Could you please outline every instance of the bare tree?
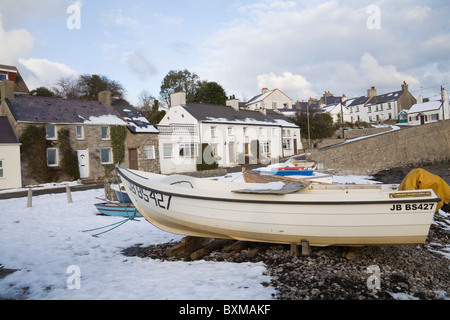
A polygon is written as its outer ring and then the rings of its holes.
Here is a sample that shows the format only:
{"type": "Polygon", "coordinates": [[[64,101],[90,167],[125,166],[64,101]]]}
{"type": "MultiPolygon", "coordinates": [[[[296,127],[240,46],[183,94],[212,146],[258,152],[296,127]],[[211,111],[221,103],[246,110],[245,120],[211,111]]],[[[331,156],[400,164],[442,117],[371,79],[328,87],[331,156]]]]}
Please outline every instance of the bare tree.
{"type": "Polygon", "coordinates": [[[53,93],[54,91],[55,96],[67,99],[79,99],[81,96],[81,91],[78,83],[78,79],[73,77],[74,76],[65,76],[67,77],[62,77],[57,80],[56,79],[55,85],[52,89],[53,93]]]}

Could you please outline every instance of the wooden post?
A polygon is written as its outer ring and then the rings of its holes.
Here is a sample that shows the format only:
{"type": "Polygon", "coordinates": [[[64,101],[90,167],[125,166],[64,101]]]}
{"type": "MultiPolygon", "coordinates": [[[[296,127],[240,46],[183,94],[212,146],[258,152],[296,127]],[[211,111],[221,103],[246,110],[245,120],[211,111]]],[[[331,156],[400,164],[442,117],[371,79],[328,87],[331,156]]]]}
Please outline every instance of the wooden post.
{"type": "Polygon", "coordinates": [[[290,255],[295,257],[296,255],[297,257],[298,251],[298,247],[297,243],[291,243],[290,246],[290,255]]]}
{"type": "Polygon", "coordinates": [[[32,207],[32,189],[28,189],[27,205],[27,208],[32,207]]]}
{"type": "Polygon", "coordinates": [[[302,254],[302,256],[309,256],[310,254],[310,249],[309,242],[306,240],[301,240],[302,254]]]}
{"type": "Polygon", "coordinates": [[[71,191],[69,186],[66,186],[67,199],[68,203],[72,203],[73,202],[72,200],[71,191]]]}

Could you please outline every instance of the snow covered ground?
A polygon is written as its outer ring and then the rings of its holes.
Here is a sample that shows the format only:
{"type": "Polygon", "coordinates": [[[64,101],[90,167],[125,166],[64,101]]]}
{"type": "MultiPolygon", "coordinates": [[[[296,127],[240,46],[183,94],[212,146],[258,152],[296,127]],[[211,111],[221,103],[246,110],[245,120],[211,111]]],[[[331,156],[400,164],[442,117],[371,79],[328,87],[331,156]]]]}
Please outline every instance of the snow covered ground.
{"type": "MultiPolygon", "coordinates": [[[[124,220],[119,217],[100,216],[94,206],[104,195],[104,189],[72,192],[73,203],[68,203],[66,194],[50,194],[33,197],[33,206],[27,209],[27,198],[17,198],[0,201],[0,262],[5,268],[18,270],[0,280],[0,299],[40,299],[45,300],[92,299],[123,299],[216,300],[269,300],[276,291],[273,287],[261,285],[265,282],[270,282],[270,277],[265,275],[266,269],[263,263],[238,263],[201,261],[189,262],[170,262],[144,258],[124,256],[121,251],[136,244],[146,246],[180,240],[182,236],[167,233],[156,228],[142,218],[137,221],[129,221],[115,229],[95,237],[92,235],[108,229],[85,232],[87,230],[107,226],[124,220]]],[[[346,176],[334,178],[340,183],[363,182],[370,183],[368,177],[346,176]]],[[[239,172],[220,179],[239,181],[243,178],[239,172]]]]}

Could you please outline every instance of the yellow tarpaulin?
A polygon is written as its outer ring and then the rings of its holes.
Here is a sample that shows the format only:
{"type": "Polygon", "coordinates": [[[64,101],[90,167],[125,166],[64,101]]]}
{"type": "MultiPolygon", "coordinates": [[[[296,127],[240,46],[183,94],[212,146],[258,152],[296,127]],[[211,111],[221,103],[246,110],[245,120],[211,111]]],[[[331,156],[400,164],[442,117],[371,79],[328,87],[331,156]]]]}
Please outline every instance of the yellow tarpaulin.
{"type": "Polygon", "coordinates": [[[420,168],[418,168],[410,171],[405,177],[402,181],[399,187],[400,191],[407,190],[432,189],[441,200],[437,206],[436,212],[445,204],[450,204],[450,186],[440,177],[420,168]]]}

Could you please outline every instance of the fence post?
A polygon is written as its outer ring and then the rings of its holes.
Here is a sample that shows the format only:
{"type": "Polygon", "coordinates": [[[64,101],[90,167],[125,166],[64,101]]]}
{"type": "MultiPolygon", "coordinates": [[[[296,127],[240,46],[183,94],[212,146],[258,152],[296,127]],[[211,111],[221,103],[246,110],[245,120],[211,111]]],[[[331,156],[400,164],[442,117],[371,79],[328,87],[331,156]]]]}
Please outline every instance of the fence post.
{"type": "Polygon", "coordinates": [[[27,208],[32,207],[32,189],[28,189],[27,205],[27,208]]]}
{"type": "Polygon", "coordinates": [[[66,186],[67,199],[68,203],[72,203],[73,202],[72,200],[71,191],[69,186],[66,186]]]}

